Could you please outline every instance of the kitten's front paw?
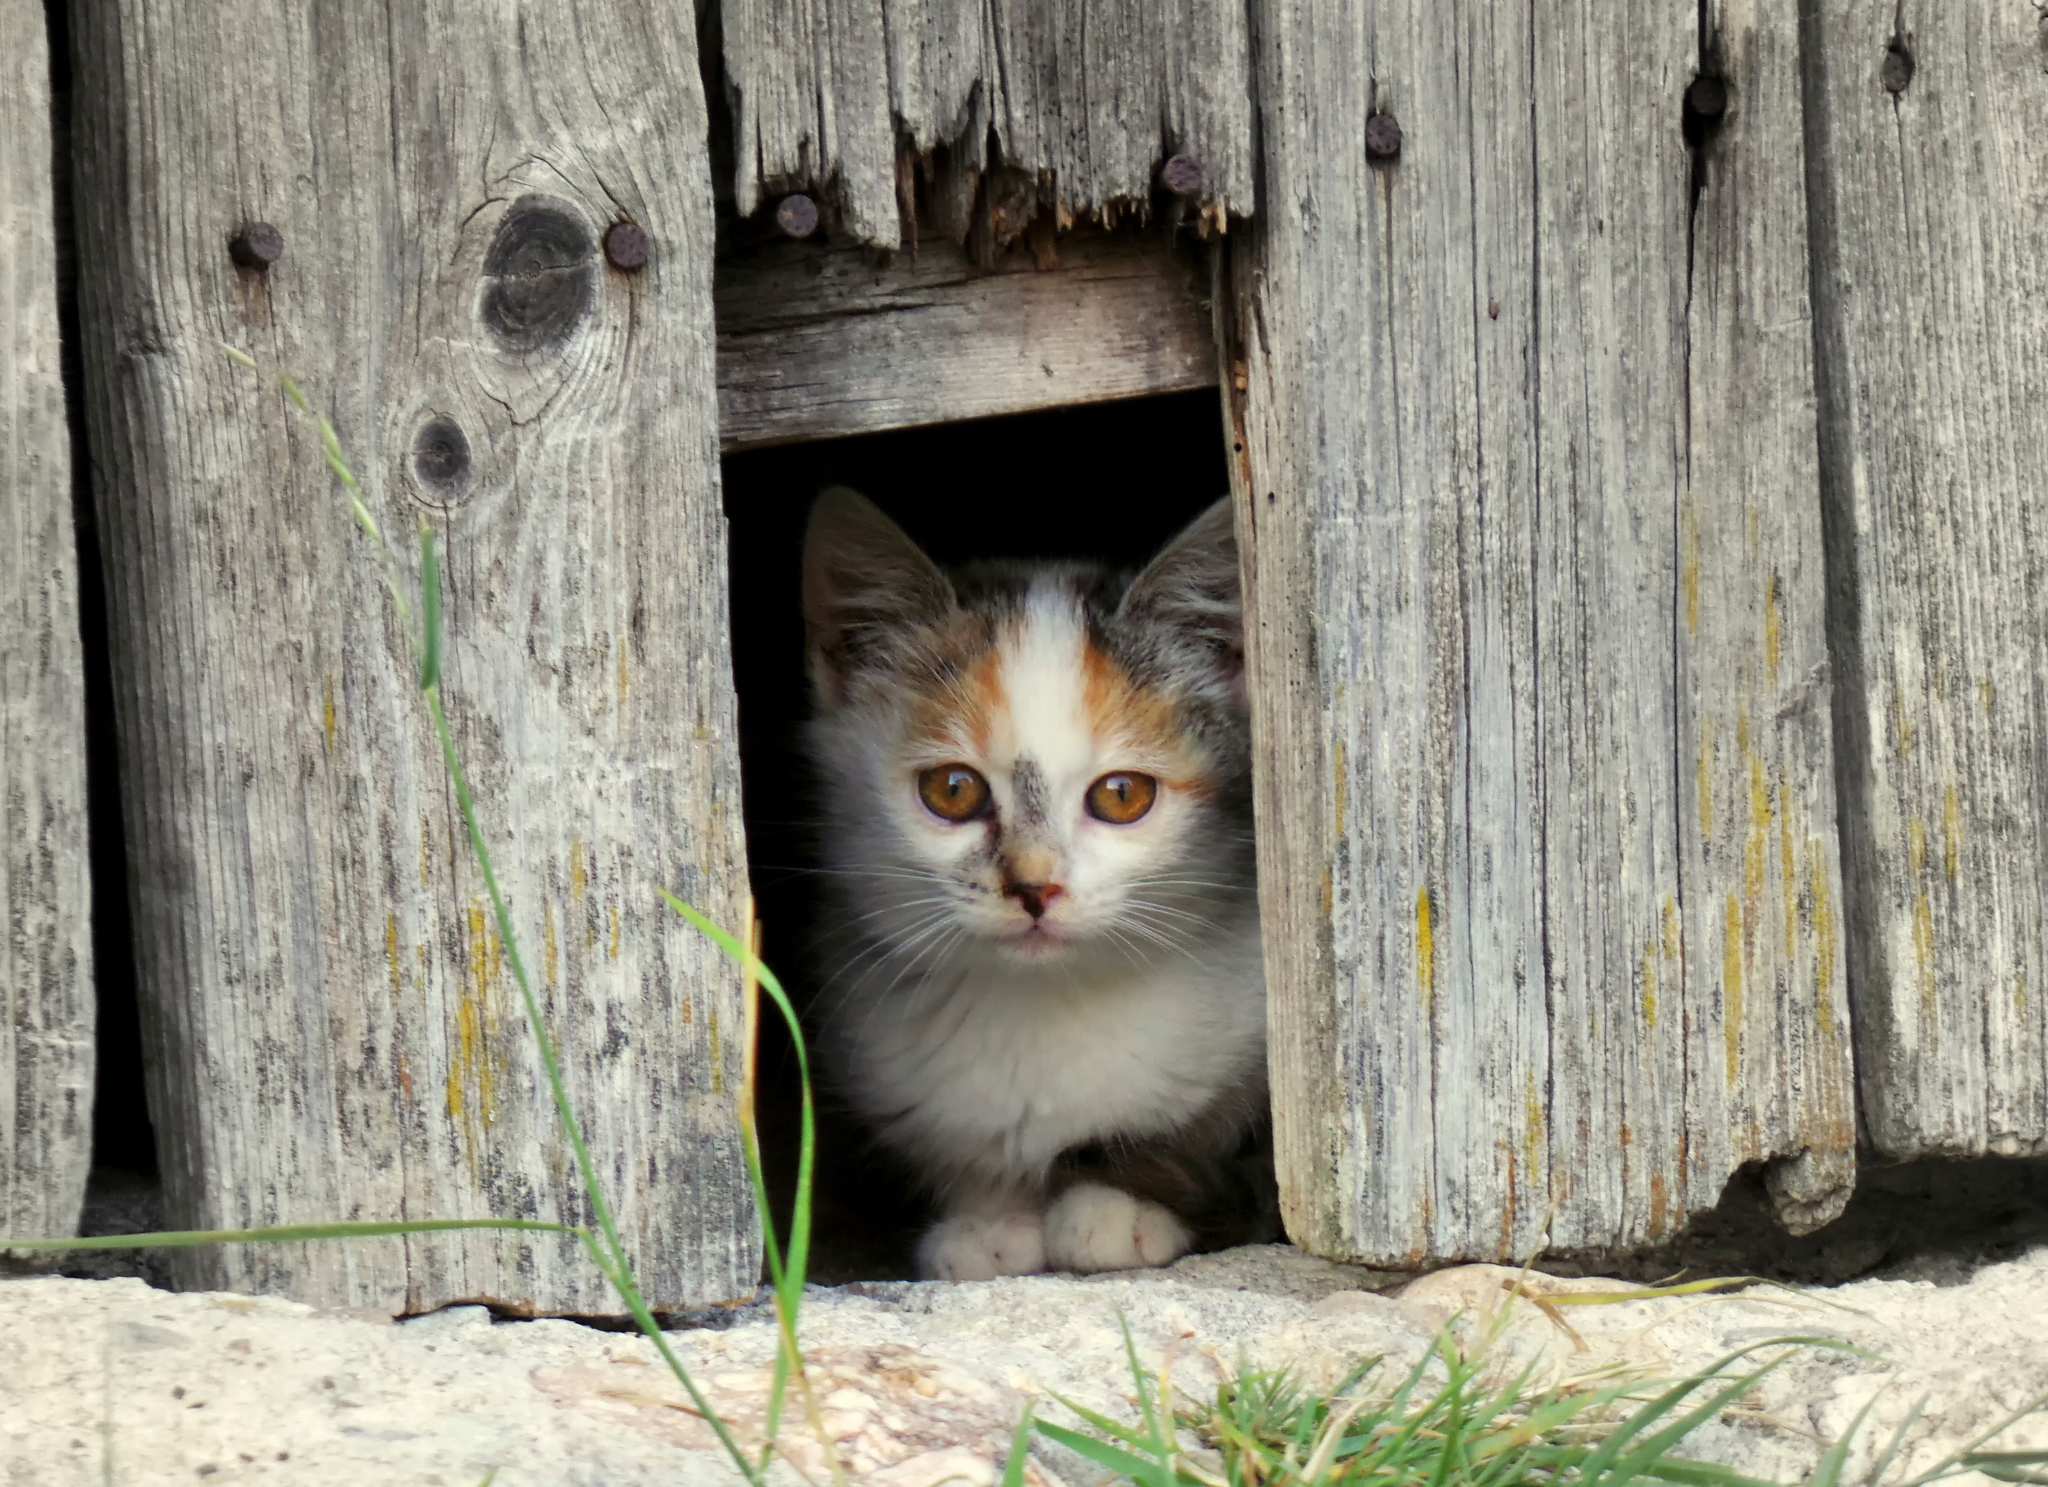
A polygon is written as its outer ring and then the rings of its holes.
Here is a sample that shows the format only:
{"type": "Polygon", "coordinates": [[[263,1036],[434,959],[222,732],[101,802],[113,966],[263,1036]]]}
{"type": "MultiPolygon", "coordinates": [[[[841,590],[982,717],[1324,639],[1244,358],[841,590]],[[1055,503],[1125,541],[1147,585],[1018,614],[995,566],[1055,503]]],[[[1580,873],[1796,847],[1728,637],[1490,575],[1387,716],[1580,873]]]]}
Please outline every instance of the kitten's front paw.
{"type": "Polygon", "coordinates": [[[1066,1191],[1047,1209],[1043,1227],[1045,1256],[1054,1269],[1087,1272],[1162,1266],[1188,1252],[1192,1235],[1172,1212],[1159,1204],[1104,1185],[1084,1182],[1066,1191]]]}
{"type": "Polygon", "coordinates": [[[1046,1269],[1046,1248],[1041,1216],[1034,1212],[1015,1212],[998,1216],[958,1215],[934,1223],[920,1242],[917,1256],[919,1273],[927,1278],[951,1281],[985,1280],[1003,1276],[1039,1273],[1046,1269]]]}

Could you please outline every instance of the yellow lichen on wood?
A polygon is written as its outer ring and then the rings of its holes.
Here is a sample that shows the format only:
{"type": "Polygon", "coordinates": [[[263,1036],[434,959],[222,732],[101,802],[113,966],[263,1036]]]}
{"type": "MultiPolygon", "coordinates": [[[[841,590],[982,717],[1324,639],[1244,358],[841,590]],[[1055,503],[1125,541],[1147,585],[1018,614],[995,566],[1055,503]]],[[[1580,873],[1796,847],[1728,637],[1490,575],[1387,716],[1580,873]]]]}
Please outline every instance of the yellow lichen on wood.
{"type": "Polygon", "coordinates": [[[1953,884],[1958,875],[1961,838],[1962,832],[1958,789],[1953,783],[1945,788],[1944,807],[1945,866],[1947,879],[1953,884]]]}
{"type": "Polygon", "coordinates": [[[1727,1086],[1732,1090],[1739,1085],[1742,1020],[1744,1011],[1742,934],[1743,930],[1742,907],[1739,899],[1731,894],[1726,901],[1723,965],[1723,1026],[1727,1086]]]}
{"type": "Polygon", "coordinates": [[[1779,685],[1782,639],[1782,608],[1779,596],[1778,575],[1773,571],[1768,582],[1764,621],[1764,641],[1768,684],[1774,691],[1779,685]]]}
{"type": "Polygon", "coordinates": [[[1546,1126],[1546,1114],[1533,1069],[1525,1070],[1524,1107],[1524,1124],[1522,1154],[1524,1170],[1533,1177],[1540,1169],[1546,1126]]]}
{"type": "Polygon", "coordinates": [[[543,966],[545,983],[551,986],[557,982],[559,966],[559,948],[556,924],[551,901],[545,901],[543,925],[543,966]]]}
{"type": "Polygon", "coordinates": [[[327,748],[331,753],[337,741],[337,717],[332,674],[324,674],[323,679],[323,730],[327,748]]]}
{"type": "Polygon", "coordinates": [[[1824,1038],[1832,1038],[1834,1031],[1834,1011],[1831,992],[1837,949],[1837,934],[1824,846],[1820,839],[1810,838],[1807,845],[1807,855],[1811,914],[1815,937],[1817,1009],[1817,1022],[1824,1038]]]}
{"type": "Polygon", "coordinates": [[[1703,712],[1700,725],[1700,743],[1697,762],[1697,786],[1700,830],[1703,847],[1713,841],[1713,818],[1711,772],[1713,753],[1713,720],[1711,714],[1703,712]]]}
{"type": "Polygon", "coordinates": [[[1785,933],[1785,952],[1788,965],[1796,958],[1798,917],[1797,859],[1792,824],[1790,784],[1781,780],[1778,791],[1778,819],[1780,835],[1781,873],[1781,892],[1785,933]]]}
{"type": "Polygon", "coordinates": [[[402,993],[402,977],[398,925],[395,912],[388,912],[386,927],[386,949],[392,995],[395,1003],[402,993]]]}
{"type": "Polygon", "coordinates": [[[1640,1003],[1646,1029],[1655,1029],[1657,1022],[1657,976],[1656,965],[1658,950],[1657,941],[1653,938],[1645,948],[1641,972],[1640,1003]]]}
{"type": "Polygon", "coordinates": [[[1749,768],[1748,796],[1749,826],[1744,856],[1743,896],[1744,958],[1746,965],[1754,960],[1754,943],[1761,926],[1772,812],[1770,792],[1765,777],[1762,761],[1750,752],[1746,715],[1742,720],[1739,731],[1749,768]]]}
{"type": "Polygon", "coordinates": [[[446,1105],[449,1116],[460,1124],[471,1161],[477,1159],[482,1137],[482,1126],[495,1120],[496,1069],[491,1050],[496,1020],[490,1001],[491,985],[502,964],[502,949],[492,931],[482,902],[475,902],[468,909],[467,975],[456,1009],[455,1043],[446,1082],[446,1105]]]}
{"type": "Polygon", "coordinates": [[[1937,1009],[1937,998],[1933,954],[1933,928],[1930,896],[1923,890],[1915,893],[1912,929],[1917,969],[1923,1005],[1928,1018],[1929,1034],[1938,1037],[1938,1027],[1934,1020],[1937,1009]]]}
{"type": "Polygon", "coordinates": [[[1433,1005],[1434,983],[1434,940],[1430,899],[1426,886],[1418,890],[1416,916],[1416,975],[1425,1006],[1433,1005]]]}

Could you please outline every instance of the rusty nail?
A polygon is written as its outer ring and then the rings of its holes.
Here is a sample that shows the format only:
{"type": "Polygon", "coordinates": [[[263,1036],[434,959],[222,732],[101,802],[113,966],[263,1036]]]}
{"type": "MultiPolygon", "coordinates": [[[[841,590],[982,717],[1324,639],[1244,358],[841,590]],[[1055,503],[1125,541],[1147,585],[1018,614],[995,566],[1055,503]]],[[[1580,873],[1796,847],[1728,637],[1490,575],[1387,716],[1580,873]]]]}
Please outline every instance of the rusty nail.
{"type": "Polygon", "coordinates": [[[648,263],[650,248],[649,238],[643,228],[630,221],[620,221],[611,225],[604,234],[603,247],[606,258],[612,267],[627,272],[636,272],[648,263]]]}
{"type": "Polygon", "coordinates": [[[1176,154],[1168,159],[1161,168],[1160,182],[1168,191],[1181,196],[1195,196],[1203,191],[1205,184],[1205,172],[1201,162],[1186,154],[1176,154]]]}
{"type": "Polygon", "coordinates": [[[1894,94],[1904,93],[1913,78],[1915,67],[1914,59],[1900,40],[1894,40],[1888,49],[1886,57],[1881,69],[1881,80],[1886,90],[1894,94]]]}
{"type": "Polygon", "coordinates": [[[1401,150],[1403,139],[1402,130],[1395,117],[1390,114],[1376,114],[1367,121],[1364,134],[1366,151],[1369,158],[1384,160],[1397,158],[1401,150]]]}
{"type": "Polygon", "coordinates": [[[779,203],[775,213],[775,220],[780,230],[792,238],[803,239],[813,234],[819,225],[819,213],[816,204],[809,196],[800,193],[787,196],[779,203]]]}
{"type": "Polygon", "coordinates": [[[1703,74],[1693,80],[1686,91],[1685,102],[1688,109],[1702,120],[1715,120],[1723,115],[1727,106],[1727,89],[1723,79],[1703,74]]]}
{"type": "Polygon", "coordinates": [[[244,224],[230,241],[229,252],[234,262],[241,267],[264,272],[281,257],[284,250],[284,241],[281,231],[270,223],[258,221],[244,224]]]}

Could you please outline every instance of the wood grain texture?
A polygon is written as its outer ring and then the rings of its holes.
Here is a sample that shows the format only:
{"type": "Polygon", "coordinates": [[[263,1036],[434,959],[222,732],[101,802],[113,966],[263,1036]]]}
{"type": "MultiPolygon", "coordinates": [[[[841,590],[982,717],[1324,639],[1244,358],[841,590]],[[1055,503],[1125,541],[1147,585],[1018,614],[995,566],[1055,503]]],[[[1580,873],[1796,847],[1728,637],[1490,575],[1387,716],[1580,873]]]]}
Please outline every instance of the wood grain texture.
{"type": "Polygon", "coordinates": [[[2048,100],[2048,39],[2038,7],[1826,2],[1814,7],[1806,37],[1825,505],[1831,526],[1832,637],[1842,672],[1838,715],[1863,1109],[1872,1145],[1887,1156],[2048,1153],[2048,963],[2042,923],[2048,896],[2048,593],[2048,495],[2040,475],[2048,454],[2048,218],[2048,164],[2038,124],[2048,100]]]}
{"type": "Polygon", "coordinates": [[[84,768],[84,698],[71,461],[59,356],[49,61],[41,9],[25,0],[0,0],[0,34],[14,39],[0,56],[0,1235],[57,1236],[75,1233],[89,1165],[94,1066],[94,1000],[84,768]]]}
{"type": "Polygon", "coordinates": [[[1018,193],[1025,219],[1044,206],[1061,218],[1147,212],[1159,164],[1169,155],[1185,152],[1205,168],[1199,207],[1213,221],[1249,211],[1253,196],[1251,93],[1245,10],[1222,0],[1136,0],[1114,5],[1061,0],[721,0],[725,68],[735,124],[735,197],[741,214],[752,214],[768,192],[810,188],[832,205],[841,230],[855,242],[893,248],[911,239],[905,196],[920,173],[944,214],[974,197],[986,172],[1009,171],[983,204],[1002,208],[1001,194],[1018,193]]]}
{"type": "MultiPolygon", "coordinates": [[[[443,0],[401,9],[267,7],[243,0],[116,1],[77,9],[82,301],[150,1089],[173,1227],[498,1215],[589,1221],[413,679],[411,644],[312,436],[270,382],[223,359],[225,341],[299,377],[336,426],[409,576],[419,521],[442,534],[447,582],[445,697],[570,1086],[652,1303],[669,1307],[752,1293],[759,1255],[735,1119],[741,1036],[737,974],[657,901],[664,885],[731,923],[745,892],[717,474],[706,121],[687,10],[629,0],[574,6],[443,0]],[[637,276],[606,268],[598,237],[617,218],[643,225],[654,255],[637,276]],[[285,252],[268,274],[235,266],[229,240],[250,219],[280,228],[285,252]]],[[[397,1311],[480,1297],[535,1311],[609,1312],[619,1304],[572,1242],[490,1235],[179,1252],[179,1281],[397,1311]]]]}
{"type": "Polygon", "coordinates": [[[881,263],[863,251],[787,241],[719,262],[717,281],[720,435],[725,450],[1207,387],[1218,376],[1197,259],[1160,233],[1081,233],[1061,239],[1055,267],[1040,271],[1024,251],[1005,256],[994,271],[981,270],[955,244],[927,241],[918,252],[881,263]]]}
{"type": "Polygon", "coordinates": [[[1264,0],[1253,22],[1266,124],[1261,215],[1232,241],[1234,303],[1223,341],[1241,459],[1235,474],[1247,573],[1278,1148],[1289,1231],[1311,1250],[1381,1262],[1520,1257],[1539,1247],[1629,1246],[1673,1232],[1749,1160],[1788,1159],[1776,1185],[1787,1220],[1808,1227],[1846,1198],[1853,1133],[1829,736],[1799,175],[1798,49],[1789,18],[1733,4],[1717,11],[1707,46],[1739,100],[1705,150],[1698,202],[1680,99],[1703,59],[1696,12],[1576,5],[1538,24],[1516,7],[1389,0],[1366,7],[1264,0]],[[1373,111],[1396,115],[1406,135],[1398,161],[1373,165],[1362,144],[1373,111]]]}

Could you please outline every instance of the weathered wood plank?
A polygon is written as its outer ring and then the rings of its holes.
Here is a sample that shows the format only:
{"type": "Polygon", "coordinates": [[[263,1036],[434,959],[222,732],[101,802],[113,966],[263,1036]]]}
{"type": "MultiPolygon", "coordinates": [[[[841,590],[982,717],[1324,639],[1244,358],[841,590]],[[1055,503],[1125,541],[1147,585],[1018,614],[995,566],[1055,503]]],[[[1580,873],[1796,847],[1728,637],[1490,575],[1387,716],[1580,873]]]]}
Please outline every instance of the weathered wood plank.
{"type": "Polygon", "coordinates": [[[1388,0],[1368,9],[1273,0],[1254,8],[1266,123],[1262,215],[1233,241],[1235,309],[1223,331],[1241,459],[1235,475],[1247,569],[1279,1161],[1290,1233],[1313,1250],[1381,1261],[1523,1256],[1544,1240],[1560,1248],[1635,1244],[1673,1231],[1747,1161],[1814,1152],[1780,1184],[1787,1218],[1809,1225],[1843,1197],[1854,1142],[1843,975],[1827,926],[1838,892],[1825,687],[1810,374],[1802,353],[1772,359],[1805,323],[1795,40],[1782,19],[1724,7],[1712,42],[1742,105],[1708,144],[1698,203],[1679,101],[1700,62],[1696,13],[1578,6],[1538,23],[1515,7],[1388,0]],[[1367,121],[1378,110],[1404,126],[1398,162],[1367,157],[1367,121]]]}
{"type": "Polygon", "coordinates": [[[912,236],[903,201],[912,170],[922,170],[936,198],[957,203],[960,226],[984,174],[1001,166],[1013,174],[998,191],[1020,194],[1026,220],[1043,204],[1063,216],[1114,217],[1124,210],[1146,213],[1161,160],[1182,152],[1203,165],[1200,208],[1214,221],[1249,210],[1253,197],[1250,62],[1244,9],[1218,0],[1143,0],[1110,6],[1066,0],[721,0],[725,65],[735,122],[735,197],[741,214],[752,214],[768,190],[812,189],[833,205],[842,231],[858,242],[894,249],[912,236]],[[899,145],[922,161],[899,166],[899,145]]]}
{"type": "Polygon", "coordinates": [[[76,1229],[90,1158],[94,1010],[84,765],[83,688],[69,434],[59,360],[48,52],[41,9],[25,0],[0,0],[0,34],[15,38],[0,56],[0,916],[0,1171],[0,1235],[68,1235],[76,1229]]]}
{"type": "Polygon", "coordinates": [[[1057,266],[1040,271],[1026,252],[1007,254],[993,271],[977,268],[961,248],[940,240],[881,264],[869,252],[787,241],[720,261],[716,284],[720,436],[726,450],[1214,386],[1218,374],[1196,259],[1163,234],[1079,232],[1060,239],[1057,266]]]}
{"type": "Polygon", "coordinates": [[[2048,358],[2048,162],[2038,127],[2048,96],[2039,8],[1829,0],[1813,9],[1807,43],[1825,503],[1829,521],[1838,708],[1862,1102],[1872,1144],[1887,1156],[2048,1152],[2048,858],[2048,592],[2048,358]]]}
{"type": "MultiPolygon", "coordinates": [[[[299,10],[228,0],[78,8],[80,216],[89,407],[109,589],[144,1026],[171,1223],[198,1228],[342,1218],[526,1215],[588,1221],[415,686],[408,639],[316,448],[270,384],[221,358],[224,341],[294,373],[334,414],[374,511],[404,547],[422,519],[442,532],[448,579],[446,697],[585,1128],[654,1303],[668,1307],[751,1291],[759,1258],[737,1135],[738,985],[734,973],[655,898],[665,884],[730,922],[745,891],[717,478],[706,120],[687,7],[618,0],[568,7],[443,0],[397,9],[299,10]],[[620,218],[645,227],[653,257],[636,275],[607,268],[599,236],[620,218]],[[230,241],[249,220],[279,228],[284,254],[268,271],[236,265],[230,241]]],[[[396,1311],[479,1297],[547,1311],[613,1311],[618,1305],[573,1243],[495,1235],[180,1253],[180,1281],[396,1311]]]]}

